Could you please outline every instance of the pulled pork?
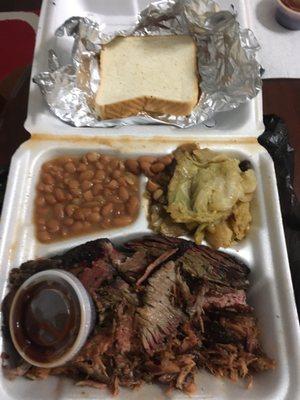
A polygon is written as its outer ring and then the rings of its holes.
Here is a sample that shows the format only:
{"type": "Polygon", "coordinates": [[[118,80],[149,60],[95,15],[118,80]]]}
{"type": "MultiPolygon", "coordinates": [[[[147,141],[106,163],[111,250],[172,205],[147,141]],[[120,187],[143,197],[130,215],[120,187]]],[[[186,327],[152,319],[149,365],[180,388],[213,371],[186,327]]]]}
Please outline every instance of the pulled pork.
{"type": "Polygon", "coordinates": [[[118,394],[120,386],[134,388],[152,382],[165,384],[169,390],[175,388],[191,394],[195,390],[194,377],[197,370],[203,368],[217,376],[226,377],[234,381],[240,378],[252,379],[252,374],[274,368],[276,363],[264,354],[259,343],[259,332],[253,310],[246,302],[246,292],[249,285],[248,276],[250,271],[244,263],[226,254],[182,239],[150,236],[128,242],[118,249],[106,238],[87,243],[54,258],[30,261],[10,272],[11,294],[32,274],[46,269],[59,268],[67,270],[78,277],[94,300],[97,316],[95,327],[88,340],[78,354],[65,366],[50,369],[33,367],[21,361],[19,365],[3,367],[10,377],[23,375],[31,379],[44,379],[51,375],[62,375],[73,378],[78,386],[89,386],[101,389],[107,388],[114,394],[118,394]]]}

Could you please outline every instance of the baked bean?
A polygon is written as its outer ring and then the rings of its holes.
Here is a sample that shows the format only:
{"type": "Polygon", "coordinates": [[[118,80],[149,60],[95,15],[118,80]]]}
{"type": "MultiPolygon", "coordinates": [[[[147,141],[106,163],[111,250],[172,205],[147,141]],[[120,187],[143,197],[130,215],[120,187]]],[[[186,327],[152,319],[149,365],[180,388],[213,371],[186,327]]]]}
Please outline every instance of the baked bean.
{"type": "Polygon", "coordinates": [[[101,158],[102,163],[107,164],[110,162],[111,158],[109,156],[105,155],[104,154],[101,158]]]}
{"type": "Polygon", "coordinates": [[[56,188],[55,190],[54,188],[54,192],[55,198],[58,200],[56,201],[63,202],[65,199],[65,195],[62,189],[58,188],[56,188]]]}
{"type": "Polygon", "coordinates": [[[73,162],[69,162],[65,164],[64,168],[67,172],[72,173],[74,173],[76,170],[76,168],[73,162]]]}
{"type": "Polygon", "coordinates": [[[98,160],[100,156],[98,153],[94,152],[91,152],[86,155],[87,160],[91,162],[95,162],[98,161],[98,160]]]}
{"type": "Polygon", "coordinates": [[[147,185],[146,187],[148,191],[152,193],[153,192],[154,192],[161,187],[157,184],[157,183],[150,180],[148,180],[147,185]]]}
{"type": "Polygon", "coordinates": [[[96,152],[91,152],[81,157],[62,157],[48,162],[42,166],[40,179],[37,185],[37,193],[35,203],[35,218],[37,237],[43,242],[47,243],[60,238],[65,238],[83,232],[88,232],[99,229],[109,229],[130,224],[135,219],[139,204],[138,192],[139,188],[139,182],[136,175],[140,173],[140,166],[137,160],[123,160],[107,155],[101,155],[96,152]]]}
{"type": "Polygon", "coordinates": [[[103,217],[107,217],[109,215],[113,212],[113,203],[109,203],[105,205],[102,208],[101,213],[103,217]]]}
{"type": "Polygon", "coordinates": [[[101,184],[99,183],[95,183],[92,189],[92,192],[94,196],[95,196],[99,194],[103,188],[101,184]]]}
{"type": "Polygon", "coordinates": [[[142,170],[146,175],[147,176],[153,176],[153,174],[150,168],[151,166],[151,164],[147,162],[143,161],[141,161],[140,164],[140,166],[142,170]]]}
{"type": "Polygon", "coordinates": [[[46,219],[44,218],[38,218],[37,221],[38,224],[41,225],[45,225],[46,223],[46,219]]]}
{"type": "Polygon", "coordinates": [[[42,179],[43,183],[48,184],[46,185],[51,185],[55,183],[55,179],[48,173],[45,173],[42,175],[42,179]]]}
{"type": "Polygon", "coordinates": [[[125,179],[128,184],[132,186],[136,183],[136,178],[133,174],[129,174],[129,173],[125,175],[125,179]]]}
{"type": "Polygon", "coordinates": [[[126,226],[132,223],[133,221],[132,217],[128,216],[118,216],[118,217],[114,219],[114,223],[117,227],[121,227],[126,226]]]}
{"type": "Polygon", "coordinates": [[[91,181],[85,180],[81,183],[81,188],[84,192],[90,189],[93,185],[93,183],[91,181]]]}
{"type": "Polygon", "coordinates": [[[69,162],[72,162],[72,158],[69,156],[63,156],[61,157],[60,158],[60,162],[63,164],[65,164],[69,162]]]}
{"type": "Polygon", "coordinates": [[[38,196],[36,199],[36,205],[39,206],[44,206],[46,202],[44,197],[42,196],[38,196]]]}
{"type": "Polygon", "coordinates": [[[86,208],[92,208],[96,206],[98,206],[99,203],[96,201],[90,201],[88,202],[84,202],[83,207],[86,208]]]}
{"type": "Polygon", "coordinates": [[[52,185],[44,185],[44,192],[48,193],[52,193],[54,189],[54,186],[52,185]]]}
{"type": "Polygon", "coordinates": [[[46,202],[50,205],[56,204],[57,201],[56,201],[55,197],[51,194],[46,194],[45,197],[46,202]]]}
{"type": "Polygon", "coordinates": [[[65,218],[64,217],[64,207],[61,203],[59,204],[55,204],[54,209],[54,213],[56,217],[56,218],[61,219],[65,218]]]}
{"type": "Polygon", "coordinates": [[[75,233],[77,233],[83,230],[83,223],[79,221],[76,221],[71,227],[70,229],[75,233]]]}
{"type": "Polygon", "coordinates": [[[117,169],[117,170],[114,171],[112,175],[113,177],[113,178],[117,179],[118,178],[122,175],[122,171],[117,169]]]}
{"type": "Polygon", "coordinates": [[[73,218],[77,221],[81,221],[85,220],[85,216],[82,210],[80,209],[78,209],[74,211],[73,218]]]}
{"type": "Polygon", "coordinates": [[[69,217],[73,216],[74,213],[78,208],[79,207],[73,204],[68,204],[67,206],[66,204],[65,211],[68,217],[69,215],[69,217]]]}
{"type": "Polygon", "coordinates": [[[77,198],[81,198],[82,194],[82,190],[79,188],[72,188],[74,189],[70,189],[71,199],[72,200],[77,198]]]}
{"type": "Polygon", "coordinates": [[[161,162],[166,166],[171,164],[173,160],[173,157],[168,155],[160,158],[160,162],[161,162]]]}
{"type": "Polygon", "coordinates": [[[87,170],[82,172],[81,172],[79,176],[79,179],[81,182],[85,180],[91,180],[93,178],[94,174],[95,173],[91,170],[87,170]]]}
{"type": "Polygon", "coordinates": [[[51,241],[51,237],[49,233],[46,231],[44,232],[39,232],[38,237],[41,242],[49,242],[51,241]]]}
{"type": "Polygon", "coordinates": [[[90,214],[87,218],[88,221],[92,223],[97,223],[99,222],[101,218],[99,214],[100,213],[94,212],[90,214]]]}
{"type": "Polygon", "coordinates": [[[129,199],[129,193],[127,189],[123,186],[121,186],[119,190],[119,195],[121,200],[126,201],[129,199]]]}
{"type": "Polygon", "coordinates": [[[114,190],[115,188],[116,190],[119,186],[119,185],[117,181],[113,179],[114,180],[111,180],[107,187],[114,190]]]}
{"type": "Polygon", "coordinates": [[[37,210],[36,209],[38,215],[41,216],[47,216],[49,213],[49,211],[47,207],[38,207],[37,210]]]}
{"type": "Polygon", "coordinates": [[[52,168],[52,163],[50,160],[49,162],[45,162],[42,166],[42,171],[45,172],[49,172],[52,168]]]}
{"type": "Polygon", "coordinates": [[[112,159],[111,159],[110,163],[110,167],[113,172],[119,165],[119,160],[118,160],[114,158],[112,159]]]}
{"type": "Polygon", "coordinates": [[[73,189],[78,188],[80,185],[79,181],[75,179],[68,180],[68,183],[67,183],[70,188],[73,189]]]}
{"type": "Polygon", "coordinates": [[[60,225],[58,220],[54,219],[49,219],[51,220],[47,221],[46,225],[48,229],[49,232],[54,233],[60,230],[60,225]]]}
{"type": "Polygon", "coordinates": [[[86,165],[90,164],[89,163],[87,159],[86,155],[83,155],[80,160],[80,162],[86,165]]]}
{"type": "Polygon", "coordinates": [[[104,205],[106,201],[104,196],[100,195],[99,195],[95,197],[95,201],[96,199],[99,204],[100,205],[104,205]]]}
{"type": "Polygon", "coordinates": [[[125,169],[125,162],[124,161],[120,161],[118,169],[121,171],[125,171],[126,167],[125,169]]]}
{"type": "Polygon", "coordinates": [[[138,161],[133,159],[129,159],[128,161],[127,159],[125,164],[128,170],[134,174],[137,175],[139,174],[140,170],[139,162],[138,161]]]}
{"type": "Polygon", "coordinates": [[[103,165],[100,161],[97,161],[96,164],[96,168],[99,170],[103,170],[104,166],[103,165]]]}
{"type": "Polygon", "coordinates": [[[75,198],[73,199],[72,199],[71,203],[75,205],[80,206],[81,204],[81,198],[75,198]]]}
{"type": "Polygon", "coordinates": [[[87,169],[87,165],[83,163],[80,163],[77,168],[78,171],[81,172],[86,171],[87,169]]]}
{"type": "Polygon", "coordinates": [[[63,220],[65,221],[63,221],[66,226],[70,226],[73,225],[74,221],[74,219],[69,217],[68,217],[63,220]]]}
{"type": "Polygon", "coordinates": [[[130,197],[127,203],[127,209],[130,215],[134,215],[137,211],[139,204],[139,199],[135,196],[130,196],[130,197]]]}
{"type": "Polygon", "coordinates": [[[117,179],[120,186],[126,187],[127,185],[127,183],[124,177],[121,177],[117,179]]]}
{"type": "Polygon", "coordinates": [[[72,193],[66,193],[65,195],[66,201],[71,201],[73,198],[74,197],[70,194],[72,193]]]}
{"type": "Polygon", "coordinates": [[[123,203],[118,203],[120,204],[115,204],[114,209],[115,215],[122,215],[125,211],[125,207],[123,203]]]}
{"type": "Polygon", "coordinates": [[[165,168],[165,164],[164,164],[160,162],[156,162],[158,163],[153,163],[151,166],[151,171],[156,174],[157,173],[162,172],[165,168]]]}
{"type": "Polygon", "coordinates": [[[91,201],[93,198],[93,194],[91,190],[89,190],[83,193],[84,200],[85,199],[87,201],[91,201]]]}
{"type": "Polygon", "coordinates": [[[157,157],[153,156],[149,156],[145,155],[146,156],[140,156],[138,159],[139,162],[152,164],[153,163],[157,160],[157,157]]]}
{"type": "Polygon", "coordinates": [[[118,196],[120,195],[114,195],[112,200],[114,204],[123,204],[124,201],[118,196]]]}
{"type": "Polygon", "coordinates": [[[85,206],[82,210],[83,214],[85,217],[85,218],[92,213],[92,210],[90,208],[86,207],[85,206]]]}
{"type": "Polygon", "coordinates": [[[113,193],[110,189],[106,188],[105,188],[103,192],[104,195],[107,200],[111,200],[113,195],[113,193]]]}
{"type": "Polygon", "coordinates": [[[104,171],[105,170],[100,170],[96,172],[94,177],[96,180],[103,181],[105,179],[106,175],[104,171]]]}
{"type": "Polygon", "coordinates": [[[153,194],[153,196],[154,200],[158,200],[163,194],[163,190],[161,189],[157,189],[153,194]]]}

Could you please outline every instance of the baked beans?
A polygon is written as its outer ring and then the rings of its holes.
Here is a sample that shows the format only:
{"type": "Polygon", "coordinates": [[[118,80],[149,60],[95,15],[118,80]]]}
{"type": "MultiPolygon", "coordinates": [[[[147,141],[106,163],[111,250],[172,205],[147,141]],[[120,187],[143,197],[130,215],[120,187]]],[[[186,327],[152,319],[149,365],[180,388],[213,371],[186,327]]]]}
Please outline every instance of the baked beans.
{"type": "MultiPolygon", "coordinates": [[[[139,184],[140,162],[136,160],[122,160],[112,156],[100,154],[96,152],[91,152],[79,157],[65,156],[51,160],[43,164],[36,190],[34,216],[37,238],[42,242],[47,243],[85,233],[101,230],[127,226],[137,218],[140,206],[139,184]]],[[[149,170],[151,160],[147,159],[145,164],[149,170]]],[[[154,170],[160,169],[159,165],[155,166],[154,170]]]]}

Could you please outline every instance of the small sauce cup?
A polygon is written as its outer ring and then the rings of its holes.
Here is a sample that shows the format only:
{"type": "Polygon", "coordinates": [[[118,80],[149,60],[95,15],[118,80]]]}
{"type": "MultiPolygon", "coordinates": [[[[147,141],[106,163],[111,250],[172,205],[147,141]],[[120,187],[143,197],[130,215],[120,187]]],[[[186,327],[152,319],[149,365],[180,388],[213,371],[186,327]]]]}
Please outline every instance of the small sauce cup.
{"type": "Polygon", "coordinates": [[[73,274],[60,270],[47,270],[33,275],[22,284],[16,293],[12,303],[9,315],[9,326],[13,344],[23,359],[35,366],[49,368],[60,366],[72,359],[85,343],[89,334],[93,328],[95,320],[95,312],[93,302],[83,285],[73,274]]]}
{"type": "Polygon", "coordinates": [[[293,30],[300,30],[300,3],[299,6],[299,11],[297,11],[297,4],[296,2],[294,7],[293,5],[293,1],[291,1],[291,7],[288,6],[289,2],[287,1],[285,2],[281,0],[276,0],[277,2],[276,14],[275,16],[278,23],[288,29],[293,30]]]}

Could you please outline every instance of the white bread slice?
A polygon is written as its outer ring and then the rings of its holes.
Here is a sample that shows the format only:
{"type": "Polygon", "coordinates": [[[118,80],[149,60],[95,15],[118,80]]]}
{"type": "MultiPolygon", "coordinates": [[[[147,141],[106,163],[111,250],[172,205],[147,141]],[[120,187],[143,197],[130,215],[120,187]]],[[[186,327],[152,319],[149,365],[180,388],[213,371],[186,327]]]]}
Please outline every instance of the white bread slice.
{"type": "Polygon", "coordinates": [[[102,119],[109,119],[126,117],[136,115],[141,111],[145,111],[150,114],[156,114],[189,115],[198,102],[199,94],[196,46],[192,38],[187,35],[174,35],[168,36],[119,37],[103,47],[100,53],[101,82],[95,99],[95,110],[102,119]]]}

